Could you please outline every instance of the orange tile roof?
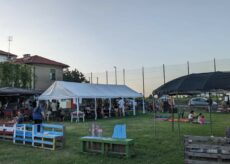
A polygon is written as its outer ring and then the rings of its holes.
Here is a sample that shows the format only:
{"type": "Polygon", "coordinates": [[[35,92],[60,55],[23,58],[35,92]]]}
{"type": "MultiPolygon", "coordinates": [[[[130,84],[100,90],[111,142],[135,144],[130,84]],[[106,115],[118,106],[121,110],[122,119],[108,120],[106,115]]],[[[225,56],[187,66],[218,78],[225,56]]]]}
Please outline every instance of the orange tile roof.
{"type": "Polygon", "coordinates": [[[15,63],[24,64],[39,64],[50,65],[57,66],[65,68],[69,67],[68,65],[58,62],[52,60],[36,55],[32,56],[29,56],[21,58],[19,58],[14,61],[15,63]]]}

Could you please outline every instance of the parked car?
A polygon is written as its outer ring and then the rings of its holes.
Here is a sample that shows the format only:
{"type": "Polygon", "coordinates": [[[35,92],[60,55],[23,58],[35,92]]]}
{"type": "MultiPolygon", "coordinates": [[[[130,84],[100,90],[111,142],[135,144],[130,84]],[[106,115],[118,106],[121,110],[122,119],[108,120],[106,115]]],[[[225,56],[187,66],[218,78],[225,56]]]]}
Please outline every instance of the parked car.
{"type": "MultiPolygon", "coordinates": [[[[191,98],[188,103],[189,106],[206,107],[209,105],[208,99],[203,97],[194,97],[196,98],[191,98]]],[[[217,102],[213,101],[212,106],[213,108],[217,108],[218,106],[217,102]]]]}

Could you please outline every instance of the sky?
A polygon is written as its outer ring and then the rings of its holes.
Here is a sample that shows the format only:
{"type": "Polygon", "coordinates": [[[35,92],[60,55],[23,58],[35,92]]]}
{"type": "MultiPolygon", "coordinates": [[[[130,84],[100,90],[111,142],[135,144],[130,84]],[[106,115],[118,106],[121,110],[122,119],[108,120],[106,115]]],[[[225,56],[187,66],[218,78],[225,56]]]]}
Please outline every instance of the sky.
{"type": "Polygon", "coordinates": [[[73,69],[75,68],[84,73],[95,72],[101,72],[114,70],[114,65],[119,69],[131,69],[145,67],[159,66],[163,64],[170,65],[185,63],[188,61],[195,62],[210,60],[214,58],[229,58],[230,50],[230,0],[0,0],[0,50],[8,51],[8,36],[13,36],[10,52],[16,54],[20,57],[24,54],[38,55],[67,64],[73,69]]]}

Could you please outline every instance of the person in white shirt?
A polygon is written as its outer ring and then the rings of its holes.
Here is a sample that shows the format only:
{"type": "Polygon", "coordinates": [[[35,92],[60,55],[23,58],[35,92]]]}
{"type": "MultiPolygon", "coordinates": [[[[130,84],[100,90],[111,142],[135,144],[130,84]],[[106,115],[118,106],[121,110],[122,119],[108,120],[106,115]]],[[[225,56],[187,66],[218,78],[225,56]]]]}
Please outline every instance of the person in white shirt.
{"type": "Polygon", "coordinates": [[[119,110],[119,115],[121,116],[123,112],[123,116],[124,114],[125,116],[124,111],[125,113],[124,108],[124,103],[125,105],[124,99],[120,98],[119,102],[118,100],[119,110]]]}
{"type": "Polygon", "coordinates": [[[52,100],[51,106],[52,114],[54,118],[55,120],[57,116],[57,105],[55,100],[52,100]]]}
{"type": "Polygon", "coordinates": [[[194,118],[194,111],[191,111],[188,116],[188,118],[189,122],[193,122],[194,118]]]}

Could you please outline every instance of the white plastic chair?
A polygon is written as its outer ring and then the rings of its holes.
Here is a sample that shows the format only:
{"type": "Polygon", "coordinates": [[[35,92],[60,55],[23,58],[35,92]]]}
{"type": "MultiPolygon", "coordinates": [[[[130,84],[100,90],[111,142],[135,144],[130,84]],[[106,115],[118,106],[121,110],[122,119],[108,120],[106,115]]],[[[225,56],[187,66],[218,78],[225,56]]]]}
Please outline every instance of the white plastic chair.
{"type": "Polygon", "coordinates": [[[71,121],[72,123],[75,118],[76,120],[76,122],[80,122],[80,119],[82,119],[84,123],[85,119],[85,115],[84,112],[78,111],[80,112],[75,111],[71,113],[71,121]]]}

